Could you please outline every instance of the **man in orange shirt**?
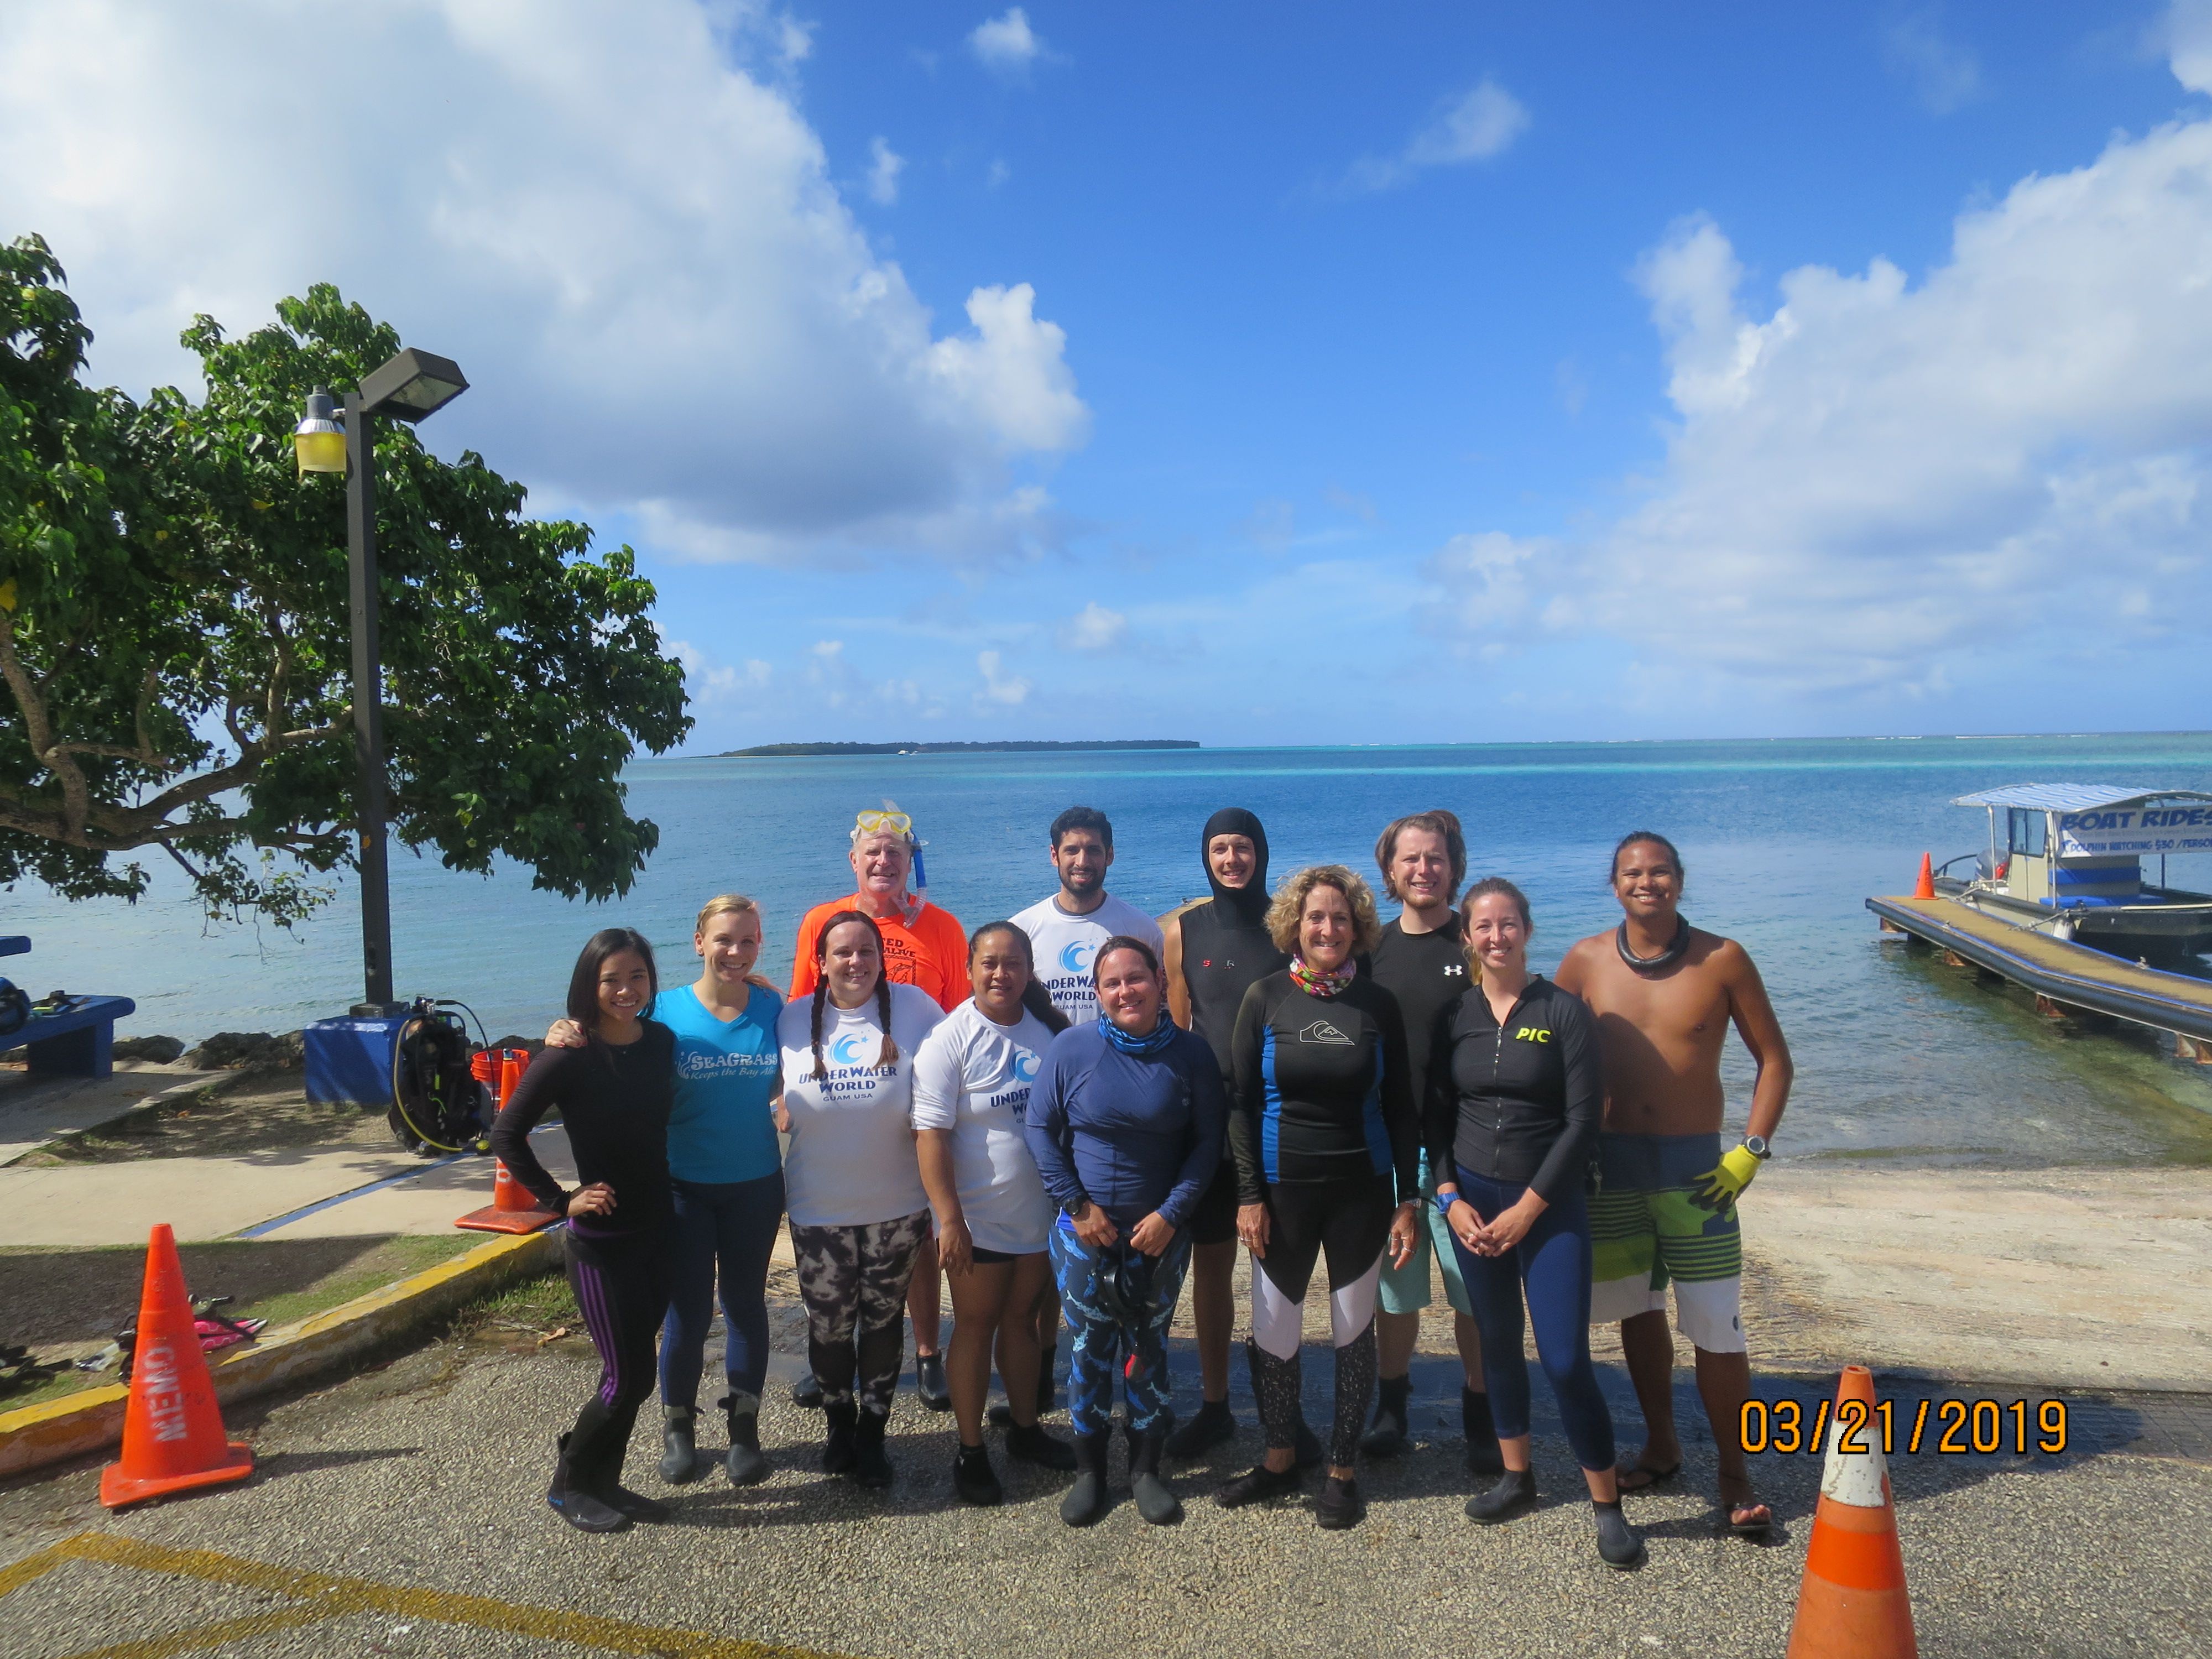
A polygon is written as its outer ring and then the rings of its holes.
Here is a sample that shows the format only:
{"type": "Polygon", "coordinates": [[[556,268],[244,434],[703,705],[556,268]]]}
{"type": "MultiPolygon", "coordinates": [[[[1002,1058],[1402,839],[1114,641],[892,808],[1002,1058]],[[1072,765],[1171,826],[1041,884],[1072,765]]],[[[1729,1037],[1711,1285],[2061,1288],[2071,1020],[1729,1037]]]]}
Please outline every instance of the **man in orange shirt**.
{"type": "MultiPolygon", "coordinates": [[[[826,920],[841,910],[856,909],[875,919],[882,937],[886,979],[921,988],[949,1012],[970,996],[965,931],[953,915],[908,890],[915,843],[909,816],[894,810],[860,811],[851,836],[850,861],[858,885],[854,893],[815,906],[803,917],[796,940],[791,1000],[811,997],[817,982],[815,942],[826,920]]],[[[951,1407],[939,1348],[941,1279],[934,1237],[925,1242],[910,1285],[908,1304],[915,1340],[918,1395],[927,1407],[940,1413],[951,1407]]],[[[801,1405],[819,1405],[818,1387],[810,1376],[793,1388],[793,1397],[801,1405]]]]}
{"type": "Polygon", "coordinates": [[[797,935],[791,996],[793,1001],[811,995],[817,982],[814,942],[827,918],[842,909],[858,909],[875,920],[883,936],[885,976],[893,982],[915,985],[950,1012],[969,996],[966,935],[957,919],[907,889],[915,847],[910,819],[903,813],[887,811],[860,812],[853,832],[850,861],[859,885],[854,893],[814,906],[804,916],[797,935]]]}

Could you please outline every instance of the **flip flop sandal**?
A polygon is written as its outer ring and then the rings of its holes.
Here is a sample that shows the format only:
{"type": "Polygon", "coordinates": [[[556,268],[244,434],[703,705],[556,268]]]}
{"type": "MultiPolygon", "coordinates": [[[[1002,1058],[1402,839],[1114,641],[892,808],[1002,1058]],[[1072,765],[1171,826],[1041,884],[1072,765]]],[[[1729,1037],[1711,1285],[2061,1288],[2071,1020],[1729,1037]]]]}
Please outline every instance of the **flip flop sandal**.
{"type": "Polygon", "coordinates": [[[1638,1462],[1616,1467],[1618,1490],[1622,1493],[1640,1492],[1651,1490],[1670,1482],[1680,1473],[1682,1464],[1679,1462],[1663,1469],[1651,1468],[1638,1462]]]}
{"type": "Polygon", "coordinates": [[[1752,1539],[1766,1539],[1772,1535],[1776,1524],[1771,1507],[1762,1501],[1755,1499],[1744,1504],[1723,1505],[1722,1513],[1726,1529],[1734,1535],[1752,1539]],[[1737,1510],[1755,1508],[1766,1510],[1765,1517],[1756,1521],[1739,1522],[1735,1518],[1737,1510]]]}

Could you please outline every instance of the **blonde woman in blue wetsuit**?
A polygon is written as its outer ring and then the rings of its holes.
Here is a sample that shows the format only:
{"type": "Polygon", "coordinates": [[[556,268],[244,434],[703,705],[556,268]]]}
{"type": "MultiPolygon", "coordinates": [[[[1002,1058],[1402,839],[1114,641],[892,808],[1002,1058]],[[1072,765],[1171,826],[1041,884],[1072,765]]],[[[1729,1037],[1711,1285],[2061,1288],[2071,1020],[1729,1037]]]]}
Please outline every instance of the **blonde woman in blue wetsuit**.
{"type": "MultiPolygon", "coordinates": [[[[669,1237],[670,1301],[659,1356],[665,1446],[659,1473],[670,1483],[688,1483],[703,1473],[696,1449],[696,1399],[718,1282],[726,1333],[725,1413],[728,1438],[724,1468],[732,1485],[754,1485],[769,1473],[757,1438],[757,1416],[770,1344],[764,1291],[769,1255],[785,1210],[784,1182],[771,1102],[779,1086],[776,1024],[784,1000],[774,985],[754,973],[763,941],[762,917],[753,899],[725,893],[710,899],[698,914],[693,945],[703,968],[697,981],[658,993],[652,1017],[675,1036],[677,1083],[667,1134],[673,1212],[669,1237]]],[[[547,1032],[550,1047],[580,1047],[585,1036],[578,1025],[562,1019],[547,1032]]]]}

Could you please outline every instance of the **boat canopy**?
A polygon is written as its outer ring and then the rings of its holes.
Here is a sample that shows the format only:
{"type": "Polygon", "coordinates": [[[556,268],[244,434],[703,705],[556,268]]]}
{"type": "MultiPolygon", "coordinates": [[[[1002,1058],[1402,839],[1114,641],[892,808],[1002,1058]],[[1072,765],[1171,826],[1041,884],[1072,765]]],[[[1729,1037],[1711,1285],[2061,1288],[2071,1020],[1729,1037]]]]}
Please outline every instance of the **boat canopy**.
{"type": "Polygon", "coordinates": [[[2006,787],[1956,798],[1952,804],[1960,806],[2003,807],[2064,813],[2077,813],[2138,805],[2153,801],[2188,801],[2212,803],[2212,793],[2188,790],[2151,790],[2106,785],[2033,783],[2006,787]]]}

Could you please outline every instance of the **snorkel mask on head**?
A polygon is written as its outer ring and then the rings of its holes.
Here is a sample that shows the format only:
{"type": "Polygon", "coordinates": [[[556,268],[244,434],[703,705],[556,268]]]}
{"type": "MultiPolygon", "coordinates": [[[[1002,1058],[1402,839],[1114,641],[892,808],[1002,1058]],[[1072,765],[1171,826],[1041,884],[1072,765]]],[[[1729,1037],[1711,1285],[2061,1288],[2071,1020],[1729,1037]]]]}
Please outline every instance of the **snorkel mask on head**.
{"type": "Polygon", "coordinates": [[[923,856],[924,842],[914,832],[912,816],[898,809],[895,802],[886,798],[880,810],[865,809],[857,813],[850,839],[856,848],[861,841],[878,836],[889,836],[903,839],[908,849],[911,863],[908,887],[918,902],[926,897],[928,885],[923,856]]]}

